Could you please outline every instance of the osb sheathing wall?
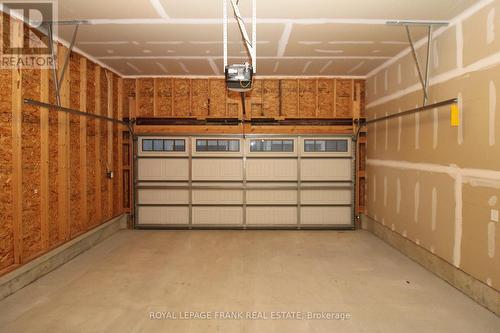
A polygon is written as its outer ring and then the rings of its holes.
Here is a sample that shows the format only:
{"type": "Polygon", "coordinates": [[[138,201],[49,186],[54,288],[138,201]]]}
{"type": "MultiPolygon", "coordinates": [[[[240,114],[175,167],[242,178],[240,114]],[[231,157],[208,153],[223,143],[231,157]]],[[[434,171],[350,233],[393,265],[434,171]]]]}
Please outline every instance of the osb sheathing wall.
{"type": "MultiPolygon", "coordinates": [[[[500,119],[497,100],[500,87],[500,1],[478,6],[453,20],[449,27],[436,32],[432,45],[430,102],[459,97],[460,123],[458,127],[450,127],[450,108],[446,107],[370,125],[368,129],[367,173],[367,214],[373,219],[405,237],[495,289],[500,291],[500,225],[490,219],[491,210],[500,210],[500,119]]],[[[415,107],[422,104],[422,93],[411,54],[407,53],[367,79],[367,117],[371,119],[415,107]]],[[[424,61],[426,44],[418,49],[419,58],[424,61]]]]}
{"type": "MultiPolygon", "coordinates": [[[[199,119],[214,118],[242,118],[242,104],[239,92],[226,91],[224,79],[218,78],[143,78],[135,80],[126,79],[124,83],[124,90],[128,97],[127,102],[136,104],[123,107],[127,116],[130,109],[136,111],[129,117],[134,118],[195,118],[199,119]]],[[[304,79],[263,79],[255,78],[253,89],[246,94],[247,100],[247,119],[254,118],[273,118],[277,119],[292,118],[352,119],[354,102],[357,86],[359,86],[361,99],[360,108],[364,117],[364,80],[324,78],[304,79]]]]}
{"type": "MultiPolygon", "coordinates": [[[[113,126],[107,122],[33,106],[23,103],[23,98],[53,103],[57,102],[50,70],[30,69],[0,69],[0,222],[0,275],[20,266],[123,212],[122,204],[121,165],[118,161],[121,157],[121,136],[122,126],[113,126]],[[106,175],[107,170],[114,171],[115,179],[109,179],[106,175]]],[[[88,112],[121,118],[122,114],[118,100],[118,87],[122,82],[117,75],[96,65],[76,53],[72,53],[67,71],[61,86],[61,102],[63,106],[88,112]]],[[[68,49],[58,44],[58,67],[60,72],[68,49]]]]}

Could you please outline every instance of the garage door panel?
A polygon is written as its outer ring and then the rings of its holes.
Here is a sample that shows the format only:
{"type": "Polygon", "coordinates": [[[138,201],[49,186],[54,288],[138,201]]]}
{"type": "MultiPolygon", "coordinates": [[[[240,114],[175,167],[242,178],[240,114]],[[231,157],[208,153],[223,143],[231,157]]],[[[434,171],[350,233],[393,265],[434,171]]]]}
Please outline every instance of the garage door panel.
{"type": "Polygon", "coordinates": [[[350,204],[352,200],[352,191],[349,189],[319,189],[317,190],[302,190],[301,195],[301,200],[302,204],[350,204]]]}
{"type": "Polygon", "coordinates": [[[222,181],[241,180],[243,179],[243,163],[242,159],[202,158],[204,159],[195,159],[192,161],[193,175],[193,180],[207,180],[214,181],[218,180],[222,181]]]}
{"type": "Polygon", "coordinates": [[[175,225],[173,224],[185,225],[189,224],[189,207],[161,207],[138,207],[138,224],[147,225],[175,225]]]}
{"type": "Polygon", "coordinates": [[[351,159],[301,159],[301,176],[303,181],[339,181],[344,180],[348,181],[351,180],[352,174],[352,163],[351,159]]]}
{"type": "Polygon", "coordinates": [[[193,189],[193,204],[243,204],[243,191],[241,190],[202,189],[193,189]]]}
{"type": "Polygon", "coordinates": [[[141,189],[138,194],[138,203],[141,204],[189,204],[189,190],[171,189],[141,189]]]}
{"type": "Polygon", "coordinates": [[[163,159],[157,158],[151,159],[138,159],[138,180],[189,180],[189,163],[187,159],[183,158],[178,158],[163,159]]]}
{"type": "Polygon", "coordinates": [[[243,207],[215,207],[193,207],[193,224],[202,225],[243,225],[243,207]]]}
{"type": "Polygon", "coordinates": [[[301,224],[310,225],[316,224],[321,225],[325,225],[329,224],[334,225],[350,225],[352,222],[352,207],[301,207],[301,224]]]}
{"type": "Polygon", "coordinates": [[[278,180],[283,181],[290,180],[297,181],[297,163],[296,159],[281,159],[277,158],[275,159],[269,158],[263,159],[255,158],[247,159],[247,180],[251,181],[256,180],[278,180]]]}
{"type": "Polygon", "coordinates": [[[291,190],[283,190],[261,189],[253,189],[247,191],[247,204],[267,204],[271,203],[282,204],[297,204],[297,192],[295,189],[291,190]]]}
{"type": "Polygon", "coordinates": [[[247,225],[295,225],[297,222],[297,207],[285,207],[273,206],[271,207],[247,207],[247,225]]]}

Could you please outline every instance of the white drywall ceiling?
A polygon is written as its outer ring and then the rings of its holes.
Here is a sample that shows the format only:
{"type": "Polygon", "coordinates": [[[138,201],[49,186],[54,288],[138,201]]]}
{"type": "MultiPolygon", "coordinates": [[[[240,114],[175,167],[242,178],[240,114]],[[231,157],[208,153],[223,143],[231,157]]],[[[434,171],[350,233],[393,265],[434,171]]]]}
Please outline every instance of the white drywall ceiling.
{"type": "MultiPolygon", "coordinates": [[[[392,19],[413,20],[449,20],[476,2],[476,0],[302,0],[257,0],[258,25],[257,30],[257,75],[290,75],[297,76],[334,75],[363,76],[408,46],[405,33],[402,27],[383,25],[383,21],[392,19]]],[[[197,0],[135,0],[125,2],[121,0],[59,0],[59,20],[89,19],[92,24],[81,26],[76,43],[78,48],[124,75],[130,76],[167,75],[219,75],[222,71],[222,0],[201,1],[197,0]]],[[[236,23],[230,23],[229,40],[229,50],[230,62],[242,62],[247,58],[236,23]]],[[[242,16],[251,17],[251,0],[239,0],[242,16]]],[[[60,37],[68,42],[71,38],[73,28],[69,26],[59,26],[60,37]]],[[[425,36],[426,28],[413,28],[414,40],[425,36]]]]}

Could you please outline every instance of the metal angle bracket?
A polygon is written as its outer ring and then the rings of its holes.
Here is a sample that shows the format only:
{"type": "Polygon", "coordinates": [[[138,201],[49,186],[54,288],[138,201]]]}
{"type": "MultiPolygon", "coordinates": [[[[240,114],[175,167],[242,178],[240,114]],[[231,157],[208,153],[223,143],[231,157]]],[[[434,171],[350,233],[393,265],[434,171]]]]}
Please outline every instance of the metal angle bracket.
{"type": "Polygon", "coordinates": [[[430,61],[431,51],[432,36],[433,28],[437,26],[447,26],[449,22],[443,21],[428,21],[424,20],[416,21],[412,21],[394,20],[392,21],[387,21],[386,24],[391,25],[400,25],[405,27],[406,32],[407,36],[411,49],[413,58],[416,66],[423,92],[424,97],[423,100],[423,106],[427,105],[429,98],[428,88],[429,86],[430,61]],[[411,26],[423,26],[427,27],[427,47],[425,69],[425,73],[423,73],[421,68],[412,37],[410,29],[411,26]]]}
{"type": "MultiPolygon", "coordinates": [[[[229,0],[231,3],[236,21],[237,22],[246,48],[250,56],[252,64],[253,69],[253,73],[256,73],[256,0],[252,0],[252,40],[251,42],[238,6],[239,0],[229,0]]],[[[227,0],[223,0],[223,29],[224,61],[224,70],[228,64],[228,46],[227,48],[228,40],[227,26],[228,22],[227,5],[227,0]]]]}

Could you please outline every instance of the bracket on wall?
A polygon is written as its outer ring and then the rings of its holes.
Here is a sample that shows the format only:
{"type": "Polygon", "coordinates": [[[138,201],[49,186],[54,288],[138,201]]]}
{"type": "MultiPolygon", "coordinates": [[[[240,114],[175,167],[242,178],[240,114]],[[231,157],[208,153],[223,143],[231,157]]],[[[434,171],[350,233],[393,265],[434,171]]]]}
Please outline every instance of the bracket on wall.
{"type": "Polygon", "coordinates": [[[52,70],[52,74],[56,96],[56,101],[58,106],[61,106],[60,95],[60,87],[63,81],[67,68],[69,64],[70,56],[75,44],[78,31],[80,25],[89,24],[91,22],[84,20],[76,20],[72,21],[47,21],[42,23],[42,26],[45,25],[47,26],[47,33],[49,40],[49,48],[51,53],[51,57],[53,62],[52,70]],[[64,64],[59,77],[58,77],[57,73],[56,62],[56,55],[54,49],[54,42],[53,27],[55,24],[62,25],[74,25],[75,27],[65,60],[64,64]]]}
{"type": "Polygon", "coordinates": [[[391,25],[397,25],[404,26],[406,31],[407,36],[418,73],[420,82],[421,83],[424,97],[423,102],[423,106],[427,105],[429,98],[428,88],[429,86],[430,59],[431,53],[432,33],[434,27],[443,26],[447,26],[449,22],[443,21],[406,21],[398,20],[396,21],[387,21],[386,24],[391,25]],[[417,54],[415,48],[410,29],[411,26],[422,26],[427,27],[427,48],[425,68],[425,73],[422,72],[417,54]]]}

